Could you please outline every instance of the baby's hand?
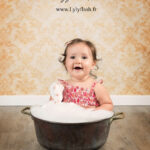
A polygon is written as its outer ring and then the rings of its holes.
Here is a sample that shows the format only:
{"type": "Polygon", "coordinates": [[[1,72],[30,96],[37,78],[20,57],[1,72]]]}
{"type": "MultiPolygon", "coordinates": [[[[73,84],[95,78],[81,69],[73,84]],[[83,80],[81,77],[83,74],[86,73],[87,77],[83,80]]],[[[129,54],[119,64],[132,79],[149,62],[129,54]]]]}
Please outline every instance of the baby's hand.
{"type": "Polygon", "coordinates": [[[86,109],[95,109],[95,106],[85,106],[79,105],[82,107],[86,109]]]}

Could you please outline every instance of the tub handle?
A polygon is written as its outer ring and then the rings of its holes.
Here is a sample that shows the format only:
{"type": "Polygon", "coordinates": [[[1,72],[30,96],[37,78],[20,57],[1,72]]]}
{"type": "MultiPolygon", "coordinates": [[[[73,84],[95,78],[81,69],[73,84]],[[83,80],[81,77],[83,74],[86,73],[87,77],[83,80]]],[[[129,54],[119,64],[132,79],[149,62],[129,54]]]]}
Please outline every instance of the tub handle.
{"type": "Polygon", "coordinates": [[[116,112],[110,120],[110,124],[111,123],[115,120],[121,119],[125,118],[125,114],[122,112],[118,112],[117,114],[116,112]]]}
{"type": "Polygon", "coordinates": [[[30,109],[30,107],[25,107],[25,108],[20,111],[23,113],[23,114],[31,116],[31,112],[29,111],[30,109]]]}

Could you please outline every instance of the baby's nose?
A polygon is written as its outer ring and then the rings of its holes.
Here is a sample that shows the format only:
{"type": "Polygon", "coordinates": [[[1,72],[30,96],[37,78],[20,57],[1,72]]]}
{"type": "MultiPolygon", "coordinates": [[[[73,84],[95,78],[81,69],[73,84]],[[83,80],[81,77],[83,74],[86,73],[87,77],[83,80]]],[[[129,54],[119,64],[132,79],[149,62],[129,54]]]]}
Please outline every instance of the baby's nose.
{"type": "Polygon", "coordinates": [[[81,63],[81,58],[76,58],[75,62],[77,63],[81,63]]]}

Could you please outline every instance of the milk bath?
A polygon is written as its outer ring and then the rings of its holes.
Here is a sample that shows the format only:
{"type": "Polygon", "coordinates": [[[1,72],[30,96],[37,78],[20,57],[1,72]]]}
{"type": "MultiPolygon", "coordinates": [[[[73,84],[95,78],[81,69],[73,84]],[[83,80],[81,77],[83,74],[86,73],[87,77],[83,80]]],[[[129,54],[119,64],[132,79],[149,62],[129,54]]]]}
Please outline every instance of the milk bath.
{"type": "Polygon", "coordinates": [[[56,103],[55,101],[51,101],[47,103],[46,104],[41,106],[37,106],[31,107],[31,112],[34,117],[44,120],[52,122],[65,123],[80,123],[89,122],[98,121],[110,118],[113,116],[114,112],[105,110],[96,110],[88,108],[84,108],[76,104],[72,103],[66,103],[62,102],[60,103],[56,103]]]}

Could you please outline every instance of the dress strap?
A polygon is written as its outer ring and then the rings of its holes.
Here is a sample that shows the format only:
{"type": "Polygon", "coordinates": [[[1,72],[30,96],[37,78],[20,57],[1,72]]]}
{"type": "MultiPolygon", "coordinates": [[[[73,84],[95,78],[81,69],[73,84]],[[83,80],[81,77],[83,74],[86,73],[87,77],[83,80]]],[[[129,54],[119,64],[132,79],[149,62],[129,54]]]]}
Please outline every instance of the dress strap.
{"type": "Polygon", "coordinates": [[[99,80],[94,82],[92,86],[92,89],[95,87],[97,83],[103,84],[103,80],[101,79],[99,80]]]}
{"type": "Polygon", "coordinates": [[[60,79],[57,80],[64,86],[68,83],[64,80],[60,79]]]}

